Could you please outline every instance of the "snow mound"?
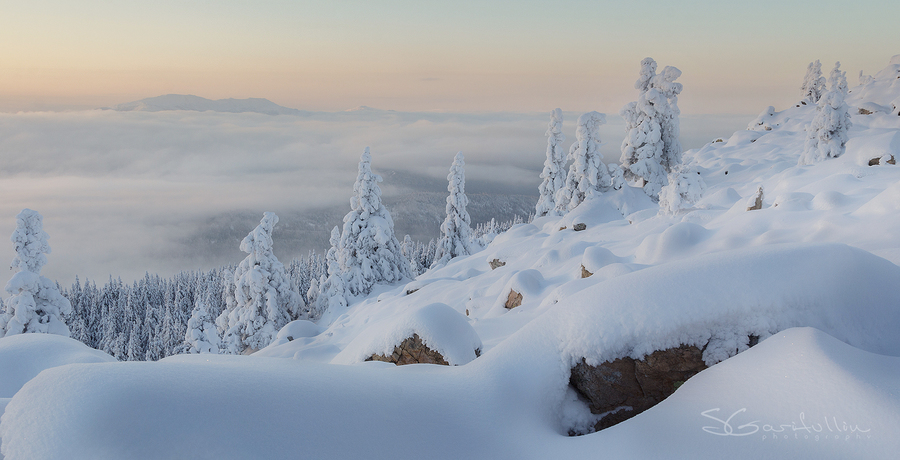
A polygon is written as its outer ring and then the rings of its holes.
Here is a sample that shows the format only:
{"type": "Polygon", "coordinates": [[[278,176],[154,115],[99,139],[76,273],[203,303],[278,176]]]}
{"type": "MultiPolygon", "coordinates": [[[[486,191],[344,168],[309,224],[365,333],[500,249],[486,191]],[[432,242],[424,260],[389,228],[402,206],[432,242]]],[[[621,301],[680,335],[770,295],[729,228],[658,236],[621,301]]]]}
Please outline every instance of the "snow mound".
{"type": "Polygon", "coordinates": [[[764,338],[787,328],[801,326],[816,327],[853,346],[876,353],[900,355],[900,298],[890,287],[900,283],[900,267],[864,251],[840,244],[787,244],[720,252],[648,268],[614,278],[567,295],[560,295],[557,308],[530,323],[495,349],[520,347],[523,341],[531,343],[544,341],[561,344],[563,358],[574,364],[583,357],[592,365],[626,356],[638,359],[654,351],[686,345],[706,346],[703,359],[710,365],[748,349],[750,335],[764,338]]]}
{"type": "Polygon", "coordinates": [[[116,362],[115,358],[101,351],[93,349],[76,340],[53,334],[30,333],[8,336],[0,340],[0,376],[0,398],[10,398],[27,382],[33,378],[43,370],[72,363],[91,363],[116,362]]]}
{"type": "Polygon", "coordinates": [[[269,346],[277,346],[297,339],[314,337],[321,333],[322,328],[311,321],[305,320],[296,320],[290,322],[280,329],[274,340],[269,346]]]}
{"type": "Polygon", "coordinates": [[[476,351],[482,348],[481,340],[466,318],[455,310],[443,303],[433,303],[373,324],[362,332],[331,362],[337,364],[349,364],[362,362],[374,354],[390,356],[396,346],[404,340],[417,334],[426,346],[442,355],[446,361],[452,365],[462,365],[476,359],[476,351]]]}
{"type": "Polygon", "coordinates": [[[559,422],[589,418],[566,389],[567,369],[556,367],[553,372],[531,360],[501,361],[465,366],[336,366],[254,357],[209,355],[186,362],[79,364],[50,369],[27,384],[9,404],[0,429],[6,460],[80,459],[237,458],[533,458],[594,458],[599,451],[608,456],[635,459],[719,457],[733,459],[784,458],[807,459],[892,458],[898,446],[894,435],[900,428],[900,358],[874,354],[856,349],[810,327],[784,330],[742,354],[693,377],[666,400],[633,419],[601,432],[576,438],[566,437],[559,422]],[[653,442],[634,442],[645,438],[653,432],[653,442]]]}
{"type": "Polygon", "coordinates": [[[689,380],[665,401],[627,422],[586,437],[591,439],[566,453],[572,458],[590,458],[600,448],[611,457],[620,456],[633,459],[671,458],[717,458],[740,459],[778,458],[805,459],[894,458],[900,445],[893,434],[900,428],[900,397],[900,358],[873,354],[852,347],[814,328],[793,328],[778,333],[744,353],[702,372],[689,380]],[[653,442],[633,442],[644,438],[653,432],[653,442]]]}
{"type": "Polygon", "coordinates": [[[112,110],[121,111],[142,111],[153,112],[174,110],[223,112],[230,113],[258,113],[270,115],[296,115],[305,113],[299,110],[284,107],[262,98],[233,99],[233,98],[214,100],[192,95],[169,94],[116,105],[111,107],[112,110]]]}

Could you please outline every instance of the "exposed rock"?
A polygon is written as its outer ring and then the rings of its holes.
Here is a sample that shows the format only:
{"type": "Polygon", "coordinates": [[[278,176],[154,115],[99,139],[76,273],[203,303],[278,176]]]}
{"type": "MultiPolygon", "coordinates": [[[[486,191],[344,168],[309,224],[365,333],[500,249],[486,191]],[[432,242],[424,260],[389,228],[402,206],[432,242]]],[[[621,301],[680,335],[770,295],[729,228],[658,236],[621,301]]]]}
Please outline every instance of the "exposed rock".
{"type": "Polygon", "coordinates": [[[593,275],[593,273],[592,273],[586,269],[584,265],[581,265],[581,278],[585,278],[589,277],[593,275]]]}
{"type": "Polygon", "coordinates": [[[576,231],[582,231],[586,229],[586,224],[584,223],[577,223],[573,225],[573,230],[576,231]]]}
{"type": "Polygon", "coordinates": [[[415,289],[411,289],[406,291],[406,295],[410,295],[418,291],[419,289],[417,288],[415,289]]]}
{"type": "Polygon", "coordinates": [[[502,261],[499,259],[495,258],[489,262],[489,264],[492,270],[493,270],[506,265],[506,262],[502,261]]]}
{"type": "Polygon", "coordinates": [[[523,300],[523,295],[515,290],[510,290],[505,306],[507,309],[511,309],[521,305],[523,300]]]}
{"type": "Polygon", "coordinates": [[[640,360],[627,357],[593,366],[587,365],[584,360],[571,369],[570,384],[588,401],[591,412],[595,414],[607,414],[596,423],[595,428],[598,431],[630,418],[657,404],[673,393],[683,382],[707,367],[702,358],[702,352],[697,346],[683,346],[676,348],[656,351],[640,360]]]}
{"type": "Polygon", "coordinates": [[[762,185],[757,190],[755,197],[751,199],[750,203],[747,204],[751,205],[747,207],[747,211],[756,210],[762,209],[763,203],[763,198],[764,194],[762,185]]]}
{"type": "Polygon", "coordinates": [[[887,154],[882,157],[878,157],[871,159],[868,163],[869,166],[873,166],[887,164],[895,165],[896,161],[894,155],[890,154],[887,154]]]}
{"type": "Polygon", "coordinates": [[[858,114],[863,115],[869,115],[873,113],[873,112],[863,108],[859,108],[858,110],[858,114]]]}
{"type": "MultiPolygon", "coordinates": [[[[391,356],[377,355],[373,355],[366,359],[366,361],[375,361],[390,362],[399,365],[422,363],[445,365],[450,365],[441,354],[427,347],[422,341],[418,334],[413,334],[413,336],[404,340],[401,344],[395,347],[391,356]]],[[[480,350],[476,350],[476,357],[480,354],[480,350]]]]}
{"type": "Polygon", "coordinates": [[[568,228],[565,226],[563,226],[559,228],[559,231],[562,231],[568,228]]]}

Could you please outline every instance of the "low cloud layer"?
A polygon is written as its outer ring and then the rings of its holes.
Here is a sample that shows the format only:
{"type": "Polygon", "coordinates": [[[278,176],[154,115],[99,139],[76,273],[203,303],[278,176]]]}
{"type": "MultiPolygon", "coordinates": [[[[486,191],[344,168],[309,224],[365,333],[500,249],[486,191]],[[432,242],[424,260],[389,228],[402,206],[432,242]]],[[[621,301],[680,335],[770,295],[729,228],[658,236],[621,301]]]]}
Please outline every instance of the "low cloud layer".
{"type": "MultiPolygon", "coordinates": [[[[239,262],[237,248],[223,254],[222,244],[209,244],[209,235],[247,234],[254,224],[252,216],[269,210],[281,215],[284,227],[321,216],[324,229],[340,223],[340,216],[347,211],[360,153],[370,145],[374,169],[385,177],[382,187],[387,202],[419,192],[445,192],[447,170],[457,150],[466,155],[467,193],[494,195],[535,195],[544,158],[547,114],[466,114],[406,113],[366,109],[335,113],[312,113],[301,116],[196,112],[120,112],[105,110],[0,114],[0,234],[13,233],[16,214],[25,207],[41,211],[53,251],[42,273],[67,285],[77,275],[104,282],[110,274],[130,281],[147,271],[166,275],[182,270],[214,267],[226,261],[239,262]]],[[[748,116],[682,117],[682,141],[686,148],[697,147],[746,126],[748,116]]],[[[602,133],[607,161],[617,161],[625,125],[611,113],[602,133]]],[[[574,112],[563,126],[568,143],[574,141],[574,112]]],[[[0,244],[0,262],[13,259],[12,244],[0,244]]],[[[292,247],[293,254],[276,254],[286,259],[307,248],[292,247]]]]}

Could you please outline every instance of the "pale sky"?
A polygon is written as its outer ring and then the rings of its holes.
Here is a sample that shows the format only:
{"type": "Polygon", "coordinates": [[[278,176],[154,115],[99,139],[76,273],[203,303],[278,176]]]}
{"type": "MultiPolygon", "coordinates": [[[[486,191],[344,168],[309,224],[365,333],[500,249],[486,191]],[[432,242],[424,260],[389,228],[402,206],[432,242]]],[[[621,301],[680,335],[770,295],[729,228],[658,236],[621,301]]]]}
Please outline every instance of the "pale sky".
{"type": "Polygon", "coordinates": [[[869,75],[884,67],[900,47],[897,31],[900,0],[812,1],[759,0],[739,2],[705,0],[651,1],[556,0],[552,1],[198,1],[0,0],[0,111],[94,108],[170,93],[199,95],[210,99],[260,97],[295,109],[336,111],[362,105],[404,111],[546,111],[556,107],[574,111],[596,110],[614,113],[636,95],[633,85],[642,58],[649,56],[683,71],[682,113],[757,113],[770,104],[782,109],[796,100],[807,63],[820,58],[826,73],[839,59],[852,87],[861,69],[869,75]]]}

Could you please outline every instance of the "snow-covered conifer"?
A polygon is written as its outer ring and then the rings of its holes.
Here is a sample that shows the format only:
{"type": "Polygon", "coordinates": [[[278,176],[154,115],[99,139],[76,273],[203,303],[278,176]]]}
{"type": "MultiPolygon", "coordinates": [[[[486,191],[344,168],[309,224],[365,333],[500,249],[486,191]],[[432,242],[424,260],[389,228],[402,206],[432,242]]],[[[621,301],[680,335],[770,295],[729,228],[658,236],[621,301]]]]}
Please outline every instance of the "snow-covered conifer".
{"type": "Polygon", "coordinates": [[[327,275],[323,275],[318,284],[318,291],[314,308],[311,308],[310,315],[310,319],[317,319],[326,311],[332,308],[346,307],[348,305],[347,298],[347,291],[344,282],[342,268],[337,256],[340,250],[341,234],[337,226],[332,229],[330,240],[331,247],[326,254],[326,265],[327,275]]]}
{"type": "Polygon", "coordinates": [[[805,105],[816,105],[826,90],[826,80],[822,74],[820,61],[816,60],[808,65],[807,72],[801,87],[801,102],[805,105]]]}
{"type": "Polygon", "coordinates": [[[184,348],[187,353],[195,354],[200,353],[218,353],[220,344],[218,333],[212,318],[207,309],[205,300],[198,299],[187,324],[184,348]]]}
{"type": "Polygon", "coordinates": [[[840,70],[840,64],[838,61],[829,78],[830,88],[819,100],[816,109],[816,113],[810,125],[806,126],[807,137],[804,151],[801,155],[798,163],[802,165],[815,163],[826,159],[840,157],[844,152],[846,143],[848,139],[848,130],[852,124],[850,120],[849,108],[845,102],[848,89],[845,73],[840,70]]]}
{"type": "Polygon", "coordinates": [[[625,179],[633,180],[641,179],[645,193],[656,200],[661,189],[667,182],[667,174],[681,163],[682,150],[679,138],[680,134],[679,111],[677,99],[684,86],[674,81],[681,76],[681,70],[668,65],[658,74],[652,72],[657,66],[651,58],[646,58],[642,63],[641,75],[634,86],[641,91],[637,100],[628,104],[619,112],[626,122],[626,135],[621,148],[622,153],[621,160],[625,179]]]}
{"type": "Polygon", "coordinates": [[[639,78],[635,83],[634,87],[640,91],[641,95],[650,89],[651,82],[656,75],[657,64],[654,59],[648,57],[641,60],[641,68],[639,78]]]}
{"type": "Polygon", "coordinates": [[[567,158],[562,144],[566,138],[562,133],[563,118],[561,109],[557,108],[552,111],[548,129],[545,134],[548,138],[548,142],[543,171],[540,176],[543,180],[539,187],[540,196],[535,208],[536,217],[556,214],[556,193],[565,186],[566,174],[565,166],[567,158]]]}
{"type": "Polygon", "coordinates": [[[29,209],[25,209],[17,215],[17,226],[11,237],[17,256],[12,260],[11,268],[19,270],[8,282],[4,290],[12,296],[6,301],[6,312],[0,315],[0,336],[27,333],[49,333],[67,336],[71,333],[62,319],[73,312],[69,300],[62,296],[56,284],[40,274],[40,270],[47,261],[46,254],[50,253],[50,247],[47,241],[48,235],[43,231],[42,216],[37,212],[29,209]]]}
{"type": "Polygon", "coordinates": [[[665,100],[661,112],[662,118],[660,122],[661,128],[661,140],[663,144],[663,153],[661,162],[667,173],[682,163],[682,148],[680,142],[680,110],[678,106],[678,95],[683,91],[683,85],[674,81],[683,74],[680,70],[672,66],[667,66],[654,77],[651,83],[652,88],[657,90],[665,100]]]}
{"type": "Polygon", "coordinates": [[[299,310],[303,301],[286,275],[283,265],[275,256],[272,250],[272,233],[278,218],[274,213],[266,212],[259,225],[245,237],[239,248],[249,255],[238,265],[233,275],[235,308],[228,315],[228,329],[225,336],[232,336],[231,347],[237,346],[235,338],[240,337],[240,347],[259,350],[269,344],[274,338],[278,330],[290,321],[290,312],[299,310]]]}
{"type": "Polygon", "coordinates": [[[374,285],[393,283],[409,276],[409,267],[401,253],[399,243],[394,233],[393,220],[381,200],[381,191],[378,184],[383,179],[371,171],[371,156],[368,146],[361,156],[358,171],[358,176],[354,186],[355,195],[351,199],[351,211],[345,216],[337,258],[340,264],[345,286],[349,295],[364,295],[370,293],[374,285]]]}
{"type": "Polygon", "coordinates": [[[590,193],[597,191],[606,191],[614,185],[607,166],[602,162],[603,156],[600,151],[601,141],[599,135],[599,127],[607,122],[604,114],[593,111],[583,114],[577,119],[576,142],[570,147],[568,158],[573,161],[567,174],[565,187],[559,190],[556,199],[557,212],[561,215],[572,210],[587,198],[590,193]]]}
{"type": "Polygon", "coordinates": [[[468,202],[465,192],[464,157],[461,151],[455,156],[448,175],[448,189],[449,195],[446,201],[446,216],[440,228],[441,236],[437,243],[436,251],[432,267],[445,265],[452,258],[470,254],[474,252],[470,217],[466,209],[468,202]]]}
{"type": "Polygon", "coordinates": [[[660,196],[660,214],[666,214],[673,215],[677,214],[680,210],[689,208],[698,202],[702,196],[705,189],[705,183],[698,171],[686,166],[677,166],[675,170],[668,175],[668,184],[661,189],[660,196]]]}

